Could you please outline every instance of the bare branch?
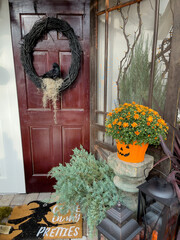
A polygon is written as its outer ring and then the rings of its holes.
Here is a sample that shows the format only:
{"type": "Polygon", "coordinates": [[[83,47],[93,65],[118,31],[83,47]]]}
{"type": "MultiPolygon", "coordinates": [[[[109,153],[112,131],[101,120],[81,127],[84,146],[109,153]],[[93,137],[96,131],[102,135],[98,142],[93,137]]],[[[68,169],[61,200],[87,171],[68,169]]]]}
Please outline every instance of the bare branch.
{"type": "Polygon", "coordinates": [[[123,34],[126,42],[127,48],[127,49],[123,58],[121,59],[120,64],[119,72],[117,82],[116,80],[117,90],[117,99],[119,104],[120,104],[119,95],[119,86],[120,76],[122,72],[124,65],[127,61],[129,52],[130,50],[130,45],[128,37],[128,34],[126,32],[126,25],[128,21],[129,15],[130,7],[129,5],[127,13],[127,17],[125,17],[122,11],[122,9],[117,10],[120,12],[123,23],[123,28],[122,26],[123,32],[123,34]]]}
{"type": "Polygon", "coordinates": [[[137,30],[134,33],[134,41],[131,47],[131,44],[130,46],[129,36],[126,31],[126,27],[128,20],[129,17],[130,5],[127,11],[127,17],[125,17],[122,11],[122,9],[119,9],[123,23],[123,28],[122,26],[123,32],[123,34],[126,42],[127,48],[123,58],[121,59],[120,64],[118,77],[116,82],[117,88],[117,98],[119,105],[120,103],[120,95],[119,97],[120,92],[120,88],[119,88],[121,76],[122,76],[122,80],[125,81],[125,75],[131,63],[133,56],[135,46],[139,38],[141,33],[142,21],[140,11],[140,3],[137,3],[137,8],[138,22],[139,22],[137,30]]]}
{"type": "Polygon", "coordinates": [[[140,4],[137,4],[137,9],[139,24],[138,28],[135,33],[135,38],[131,48],[131,53],[128,64],[127,65],[124,69],[123,75],[125,76],[126,73],[131,63],[133,57],[134,51],[135,46],[139,38],[141,33],[142,21],[140,11],[140,4]]]}
{"type": "Polygon", "coordinates": [[[171,44],[172,37],[169,38],[162,39],[164,40],[162,42],[160,48],[161,51],[156,55],[156,59],[160,59],[164,62],[165,66],[165,69],[162,74],[162,78],[164,78],[169,69],[169,57],[168,55],[168,60],[165,55],[166,53],[167,55],[168,51],[170,56],[171,44]]]}
{"type": "MultiPolygon", "coordinates": [[[[130,50],[130,44],[127,33],[126,32],[126,23],[127,25],[129,15],[128,15],[127,15],[126,19],[122,11],[122,9],[118,10],[120,11],[123,22],[123,28],[122,26],[123,32],[123,34],[126,41],[127,49],[124,56],[120,62],[120,70],[122,67],[123,62],[126,58],[127,59],[128,54],[130,50]]],[[[128,13],[129,14],[129,11],[130,7],[129,5],[128,13]]]]}

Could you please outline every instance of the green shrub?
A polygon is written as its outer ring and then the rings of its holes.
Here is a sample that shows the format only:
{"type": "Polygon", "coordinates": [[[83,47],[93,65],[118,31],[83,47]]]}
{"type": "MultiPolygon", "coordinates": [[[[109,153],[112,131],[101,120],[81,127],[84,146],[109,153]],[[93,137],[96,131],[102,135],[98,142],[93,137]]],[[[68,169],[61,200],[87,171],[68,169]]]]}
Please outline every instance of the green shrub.
{"type": "Polygon", "coordinates": [[[69,210],[71,210],[72,214],[75,212],[77,202],[80,205],[82,214],[86,217],[90,233],[91,233],[94,228],[105,216],[105,211],[117,203],[118,200],[120,200],[120,192],[115,186],[113,182],[114,173],[113,172],[108,165],[108,164],[103,161],[99,161],[95,159],[94,155],[90,154],[81,147],[80,150],[76,148],[73,151],[74,153],[69,164],[68,162],[65,167],[60,163],[58,167],[54,167],[50,172],[50,176],[55,178],[57,182],[54,188],[58,197],[57,203],[64,203],[62,208],[59,209],[61,213],[65,214],[69,210]]]}
{"type": "MultiPolygon", "coordinates": [[[[142,36],[138,42],[137,42],[134,50],[132,59],[131,63],[129,67],[125,73],[122,72],[120,75],[119,90],[120,88],[119,97],[120,103],[126,103],[124,102],[130,103],[134,101],[139,104],[147,104],[148,100],[149,89],[150,79],[150,74],[151,64],[149,60],[149,54],[151,50],[148,40],[144,41],[142,36]]],[[[155,70],[154,82],[153,95],[153,104],[152,108],[156,110],[157,103],[159,107],[163,112],[165,99],[166,91],[166,84],[162,77],[162,65],[156,61],[155,70]]]]}

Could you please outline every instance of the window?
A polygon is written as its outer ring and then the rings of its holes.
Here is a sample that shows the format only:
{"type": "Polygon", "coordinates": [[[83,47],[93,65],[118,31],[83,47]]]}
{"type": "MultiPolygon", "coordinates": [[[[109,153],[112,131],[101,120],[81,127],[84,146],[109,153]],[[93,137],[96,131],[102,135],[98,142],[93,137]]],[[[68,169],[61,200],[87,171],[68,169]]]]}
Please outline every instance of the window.
{"type": "MultiPolygon", "coordinates": [[[[91,53],[91,78],[92,82],[91,93],[91,149],[92,151],[95,145],[114,151],[116,148],[113,139],[105,135],[105,121],[107,113],[120,103],[136,101],[137,103],[149,106],[156,110],[167,120],[168,118],[165,110],[168,105],[167,99],[168,95],[167,91],[168,85],[168,76],[170,65],[171,46],[173,33],[173,18],[174,12],[173,5],[171,0],[134,0],[130,1],[124,0],[100,0],[96,1],[92,1],[91,30],[92,30],[91,39],[92,48],[91,53]]],[[[177,105],[174,111],[173,116],[177,111],[177,105]]],[[[175,97],[178,98],[178,92],[175,97]]]]}

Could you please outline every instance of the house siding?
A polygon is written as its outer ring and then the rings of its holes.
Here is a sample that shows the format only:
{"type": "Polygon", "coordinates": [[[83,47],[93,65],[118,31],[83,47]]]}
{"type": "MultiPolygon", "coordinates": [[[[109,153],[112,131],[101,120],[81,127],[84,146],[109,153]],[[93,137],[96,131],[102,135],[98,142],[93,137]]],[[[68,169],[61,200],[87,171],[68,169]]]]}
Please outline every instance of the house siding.
{"type": "Polygon", "coordinates": [[[0,27],[1,31],[0,38],[0,193],[25,193],[25,188],[24,171],[22,151],[20,128],[18,107],[16,86],[13,57],[12,46],[11,34],[10,29],[10,20],[9,13],[8,0],[3,0],[0,4],[0,27]]]}

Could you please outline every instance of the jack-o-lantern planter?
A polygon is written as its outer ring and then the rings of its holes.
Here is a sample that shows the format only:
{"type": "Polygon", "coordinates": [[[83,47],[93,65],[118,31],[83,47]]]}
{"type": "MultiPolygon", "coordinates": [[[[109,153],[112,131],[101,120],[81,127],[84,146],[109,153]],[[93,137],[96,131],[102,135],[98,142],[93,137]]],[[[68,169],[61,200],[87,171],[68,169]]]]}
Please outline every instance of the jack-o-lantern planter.
{"type": "Polygon", "coordinates": [[[116,108],[107,114],[106,124],[106,133],[111,136],[116,139],[119,159],[128,162],[136,163],[144,161],[144,156],[148,146],[148,144],[157,145],[160,143],[159,135],[161,135],[163,139],[165,139],[168,131],[168,127],[164,120],[160,117],[159,113],[148,107],[140,105],[134,102],[128,103],[121,104],[116,108]]]}
{"type": "Polygon", "coordinates": [[[141,143],[143,144],[141,145],[137,145],[137,144],[135,141],[133,144],[129,144],[121,143],[117,140],[116,142],[117,146],[117,154],[119,159],[123,161],[134,163],[138,163],[144,161],[144,157],[147,149],[148,148],[148,144],[141,143]]]}

